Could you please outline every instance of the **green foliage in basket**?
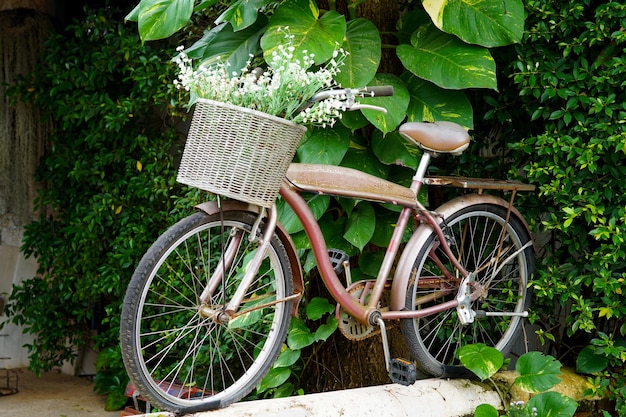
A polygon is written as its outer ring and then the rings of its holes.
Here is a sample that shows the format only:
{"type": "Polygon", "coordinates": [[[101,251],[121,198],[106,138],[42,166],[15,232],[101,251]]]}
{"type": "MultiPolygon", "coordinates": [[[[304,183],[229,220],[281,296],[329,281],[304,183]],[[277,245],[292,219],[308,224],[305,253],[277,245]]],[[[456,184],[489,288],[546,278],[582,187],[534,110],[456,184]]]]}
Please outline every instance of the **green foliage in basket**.
{"type": "Polygon", "coordinates": [[[333,52],[332,58],[322,66],[313,68],[316,55],[305,50],[301,56],[295,56],[294,35],[290,34],[289,27],[278,29],[283,35],[283,42],[268,54],[267,69],[252,69],[252,55],[243,68],[231,68],[231,63],[221,61],[211,65],[199,65],[195,68],[192,60],[183,49],[179,48],[180,54],[173,59],[179,66],[179,74],[174,84],[188,91],[191,97],[190,104],[194,103],[197,98],[209,99],[255,110],[304,124],[326,125],[333,126],[336,119],[341,117],[346,108],[346,98],[332,98],[305,108],[306,103],[318,92],[337,85],[334,79],[348,54],[339,46],[333,52]]]}

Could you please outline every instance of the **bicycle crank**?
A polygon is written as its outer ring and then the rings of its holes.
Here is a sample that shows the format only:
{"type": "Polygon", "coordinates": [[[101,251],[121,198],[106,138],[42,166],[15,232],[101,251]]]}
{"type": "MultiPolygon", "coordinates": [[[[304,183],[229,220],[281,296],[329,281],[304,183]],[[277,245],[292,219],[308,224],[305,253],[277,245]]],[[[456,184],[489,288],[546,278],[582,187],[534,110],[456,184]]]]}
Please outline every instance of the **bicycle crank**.
{"type": "MultiPolygon", "coordinates": [[[[381,333],[380,328],[377,326],[363,324],[358,321],[348,313],[339,305],[337,305],[336,312],[336,317],[340,332],[348,339],[354,341],[359,341],[381,333]]],[[[347,292],[357,299],[363,304],[366,304],[369,298],[370,292],[375,282],[376,281],[359,281],[351,285],[347,288],[347,292]]]]}

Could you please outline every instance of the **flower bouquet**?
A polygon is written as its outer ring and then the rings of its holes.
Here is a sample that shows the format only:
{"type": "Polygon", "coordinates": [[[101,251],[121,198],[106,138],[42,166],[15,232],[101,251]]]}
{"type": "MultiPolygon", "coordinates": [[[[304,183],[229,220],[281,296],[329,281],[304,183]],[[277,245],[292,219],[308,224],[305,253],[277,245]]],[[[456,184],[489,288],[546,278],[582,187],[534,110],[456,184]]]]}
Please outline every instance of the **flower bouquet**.
{"type": "Polygon", "coordinates": [[[342,98],[331,98],[307,107],[307,102],[317,93],[336,85],[333,79],[348,54],[340,48],[336,49],[331,60],[326,65],[313,70],[314,56],[305,53],[303,59],[294,59],[293,38],[285,28],[286,43],[272,53],[266,70],[251,70],[251,60],[241,71],[232,71],[227,64],[221,63],[208,67],[202,66],[195,68],[183,50],[174,60],[179,66],[179,75],[174,84],[190,92],[190,104],[196,105],[177,178],[179,182],[239,200],[266,207],[272,207],[285,173],[306,130],[302,124],[332,126],[346,106],[342,98]]]}

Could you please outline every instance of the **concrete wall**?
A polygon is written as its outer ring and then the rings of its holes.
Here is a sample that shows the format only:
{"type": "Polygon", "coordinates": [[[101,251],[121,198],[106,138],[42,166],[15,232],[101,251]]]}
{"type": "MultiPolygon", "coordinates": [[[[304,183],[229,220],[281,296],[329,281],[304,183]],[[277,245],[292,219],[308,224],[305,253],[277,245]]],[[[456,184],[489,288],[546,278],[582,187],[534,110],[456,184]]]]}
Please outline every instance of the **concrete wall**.
{"type": "MultiPolygon", "coordinates": [[[[19,249],[21,245],[25,226],[35,218],[33,202],[37,194],[37,185],[34,179],[34,174],[46,146],[46,140],[50,127],[40,121],[38,114],[28,105],[21,103],[10,105],[10,98],[5,96],[4,89],[0,87],[0,305],[4,305],[14,285],[36,276],[37,268],[36,260],[24,258],[19,249]]],[[[0,80],[0,85],[5,82],[12,83],[19,74],[25,73],[34,67],[38,50],[52,27],[49,17],[38,10],[47,8],[48,1],[4,1],[0,2],[0,80]],[[19,7],[13,11],[9,7],[19,7]]],[[[27,350],[23,346],[33,340],[30,336],[23,334],[23,329],[7,322],[6,314],[0,310],[0,325],[4,323],[0,336],[0,368],[24,367],[28,365],[27,350]]]]}

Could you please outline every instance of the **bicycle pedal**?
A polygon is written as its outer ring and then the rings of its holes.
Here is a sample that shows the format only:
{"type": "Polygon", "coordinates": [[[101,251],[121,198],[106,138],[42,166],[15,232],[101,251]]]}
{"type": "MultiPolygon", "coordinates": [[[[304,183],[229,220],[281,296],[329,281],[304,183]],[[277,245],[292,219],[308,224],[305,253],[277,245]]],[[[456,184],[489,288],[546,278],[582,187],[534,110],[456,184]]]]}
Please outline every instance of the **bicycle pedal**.
{"type": "Polygon", "coordinates": [[[331,264],[336,274],[342,273],[344,269],[343,265],[345,261],[349,260],[349,256],[343,251],[338,249],[329,249],[328,252],[331,264]]]}
{"type": "Polygon", "coordinates": [[[392,382],[400,384],[405,386],[412,385],[417,379],[417,372],[414,363],[405,359],[399,358],[394,358],[390,360],[390,377],[392,382]]]}

